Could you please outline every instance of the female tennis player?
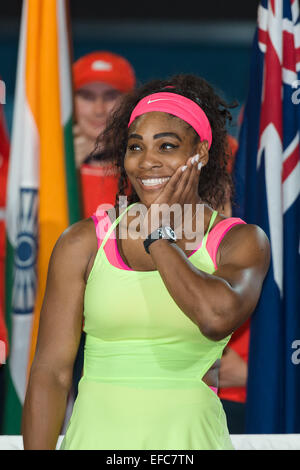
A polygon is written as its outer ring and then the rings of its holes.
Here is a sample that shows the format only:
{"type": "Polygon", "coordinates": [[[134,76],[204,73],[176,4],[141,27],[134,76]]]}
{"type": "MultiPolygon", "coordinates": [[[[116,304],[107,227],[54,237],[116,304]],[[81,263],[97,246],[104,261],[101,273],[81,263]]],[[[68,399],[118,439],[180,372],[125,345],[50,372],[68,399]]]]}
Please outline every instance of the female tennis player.
{"type": "Polygon", "coordinates": [[[79,391],[61,449],[176,449],[185,450],[208,449],[233,449],[224,412],[216,391],[219,359],[233,332],[250,317],[258,301],[269,263],[270,253],[268,239],[261,229],[236,218],[226,218],[215,209],[225,202],[230,182],[227,170],[226,120],[231,117],[228,106],[205,80],[189,75],[179,75],[167,80],[155,80],[125,96],[101,137],[116,157],[120,171],[119,192],[115,207],[107,210],[100,207],[94,216],[71,226],[61,235],[54,248],[50,262],[47,284],[41,315],[37,347],[31,371],[24,408],[23,431],[25,449],[54,449],[63,423],[74,363],[83,326],[86,335],[84,373],[79,385],[79,391]],[[134,189],[126,208],[119,205],[128,178],[134,189]],[[176,208],[173,215],[165,209],[176,208]]]}

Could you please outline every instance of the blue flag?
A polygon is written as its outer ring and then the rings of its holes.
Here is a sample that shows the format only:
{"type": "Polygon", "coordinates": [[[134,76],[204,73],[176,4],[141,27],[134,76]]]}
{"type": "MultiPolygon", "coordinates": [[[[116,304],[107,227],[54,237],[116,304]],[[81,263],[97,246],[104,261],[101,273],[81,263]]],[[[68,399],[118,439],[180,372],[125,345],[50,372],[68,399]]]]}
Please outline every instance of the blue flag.
{"type": "Polygon", "coordinates": [[[235,167],[236,201],[238,205],[234,215],[241,217],[248,223],[260,226],[269,238],[271,246],[271,265],[264,283],[261,297],[251,320],[251,324],[246,414],[246,433],[300,433],[300,242],[300,149],[299,145],[300,123],[300,32],[298,0],[261,0],[258,10],[258,22],[253,46],[249,92],[244,112],[235,167]]]}

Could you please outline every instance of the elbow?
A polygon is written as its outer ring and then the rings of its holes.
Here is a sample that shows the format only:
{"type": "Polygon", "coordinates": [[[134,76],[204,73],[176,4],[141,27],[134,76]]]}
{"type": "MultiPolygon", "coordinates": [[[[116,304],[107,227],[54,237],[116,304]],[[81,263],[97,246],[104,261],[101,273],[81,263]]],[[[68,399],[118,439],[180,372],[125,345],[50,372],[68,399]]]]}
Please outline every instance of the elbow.
{"type": "Polygon", "coordinates": [[[68,394],[72,386],[73,373],[73,369],[65,369],[67,370],[62,370],[54,374],[55,376],[56,381],[58,385],[63,390],[68,394]]]}
{"type": "Polygon", "coordinates": [[[70,390],[72,385],[72,369],[69,367],[56,367],[51,364],[38,364],[33,363],[30,374],[29,385],[35,386],[39,388],[41,385],[45,387],[52,387],[61,389],[61,391],[67,394],[70,390]]]}
{"type": "Polygon", "coordinates": [[[241,306],[239,302],[235,301],[236,302],[224,302],[220,308],[216,309],[217,308],[211,309],[207,308],[204,316],[203,311],[196,316],[200,319],[197,323],[198,328],[205,337],[213,341],[219,341],[231,335],[234,330],[239,326],[240,320],[243,315],[241,315],[242,310],[241,306]]]}
{"type": "Polygon", "coordinates": [[[218,325],[215,325],[208,323],[205,325],[198,325],[199,329],[204,336],[210,340],[217,342],[225,338],[229,335],[230,335],[232,331],[224,328],[218,325]]]}

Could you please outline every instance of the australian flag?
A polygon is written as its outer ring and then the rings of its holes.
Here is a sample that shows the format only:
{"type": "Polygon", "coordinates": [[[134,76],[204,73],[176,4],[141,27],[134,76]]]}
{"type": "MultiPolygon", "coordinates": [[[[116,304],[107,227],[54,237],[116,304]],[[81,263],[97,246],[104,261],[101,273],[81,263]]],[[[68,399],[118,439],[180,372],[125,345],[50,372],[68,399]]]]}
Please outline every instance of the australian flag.
{"type": "Polygon", "coordinates": [[[251,320],[246,416],[246,433],[300,433],[300,238],[300,37],[299,8],[298,0],[262,0],[258,8],[258,22],[253,47],[249,91],[239,138],[239,148],[236,158],[235,174],[237,207],[234,215],[241,217],[248,223],[260,226],[269,237],[271,248],[271,265],[264,284],[260,300],[251,320]]]}

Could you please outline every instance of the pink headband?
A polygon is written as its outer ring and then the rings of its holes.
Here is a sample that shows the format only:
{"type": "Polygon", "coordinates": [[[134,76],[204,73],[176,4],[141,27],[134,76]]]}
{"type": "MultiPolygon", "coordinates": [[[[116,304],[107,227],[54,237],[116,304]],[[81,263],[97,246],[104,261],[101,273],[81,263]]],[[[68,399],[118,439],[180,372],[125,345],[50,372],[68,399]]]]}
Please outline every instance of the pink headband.
{"type": "Polygon", "coordinates": [[[202,140],[207,140],[209,148],[211,147],[212,137],[211,127],[206,115],[199,105],[193,101],[181,95],[168,92],[161,92],[146,96],[138,102],[131,115],[128,126],[129,127],[134,120],[139,116],[147,112],[158,111],[171,114],[180,118],[192,126],[202,140]]]}

